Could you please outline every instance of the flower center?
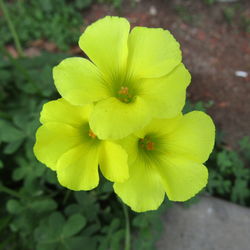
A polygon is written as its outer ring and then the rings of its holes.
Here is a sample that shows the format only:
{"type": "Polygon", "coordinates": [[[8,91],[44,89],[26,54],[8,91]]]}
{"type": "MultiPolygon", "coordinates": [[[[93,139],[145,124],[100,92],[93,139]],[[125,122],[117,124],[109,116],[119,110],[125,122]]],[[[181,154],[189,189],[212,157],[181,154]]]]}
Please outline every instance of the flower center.
{"type": "Polygon", "coordinates": [[[93,139],[97,138],[96,137],[96,136],[91,129],[88,131],[88,136],[92,138],[93,139]]]}
{"type": "Polygon", "coordinates": [[[122,87],[118,90],[117,97],[119,100],[125,103],[129,103],[131,102],[133,98],[130,92],[129,93],[129,88],[126,86],[120,86],[122,87]]]}
{"type": "Polygon", "coordinates": [[[151,151],[155,149],[155,143],[150,139],[151,138],[147,136],[139,140],[139,145],[140,145],[142,149],[144,149],[148,151],[151,151]]]}

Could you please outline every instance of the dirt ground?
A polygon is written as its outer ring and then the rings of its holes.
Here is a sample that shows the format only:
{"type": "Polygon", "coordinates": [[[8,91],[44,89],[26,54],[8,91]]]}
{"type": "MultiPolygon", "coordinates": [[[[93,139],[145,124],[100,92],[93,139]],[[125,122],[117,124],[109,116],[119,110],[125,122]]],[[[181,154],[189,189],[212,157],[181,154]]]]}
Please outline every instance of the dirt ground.
{"type": "MultiPolygon", "coordinates": [[[[161,27],[170,30],[180,43],[183,53],[183,60],[192,75],[192,83],[188,90],[188,96],[194,101],[208,101],[212,100],[215,103],[208,109],[208,113],[214,118],[216,125],[224,131],[226,143],[233,147],[237,147],[237,141],[245,135],[250,135],[250,33],[247,33],[234,23],[230,25],[223,16],[223,9],[231,5],[227,3],[217,3],[210,6],[205,4],[200,1],[185,1],[177,0],[173,1],[161,0],[134,0],[133,5],[129,0],[124,2],[122,8],[118,10],[106,5],[100,4],[95,4],[84,14],[84,18],[86,25],[94,21],[99,18],[109,14],[123,16],[129,19],[133,26],[138,25],[150,27],[161,27]],[[240,77],[235,74],[236,71],[244,71],[248,73],[248,77],[240,77]]],[[[250,1],[242,1],[241,6],[244,15],[250,18],[250,1]]]]}

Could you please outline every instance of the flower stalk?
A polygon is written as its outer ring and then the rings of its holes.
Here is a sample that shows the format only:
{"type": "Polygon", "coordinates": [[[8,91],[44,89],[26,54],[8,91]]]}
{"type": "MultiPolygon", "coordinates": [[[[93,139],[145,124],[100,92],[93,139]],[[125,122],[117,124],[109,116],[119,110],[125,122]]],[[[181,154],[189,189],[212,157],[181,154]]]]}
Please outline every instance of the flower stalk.
{"type": "Polygon", "coordinates": [[[125,218],[125,245],[124,250],[130,250],[130,243],[131,242],[130,235],[130,224],[128,210],[127,206],[122,202],[121,203],[122,205],[125,218]]]}
{"type": "Polygon", "coordinates": [[[0,192],[2,192],[14,197],[21,199],[26,199],[26,197],[25,197],[19,193],[3,185],[0,185],[0,192]]]}
{"type": "Polygon", "coordinates": [[[9,28],[14,40],[15,46],[17,50],[18,54],[20,57],[24,56],[23,49],[22,49],[20,41],[17,33],[13,23],[9,14],[8,9],[5,4],[3,0],[0,0],[0,6],[3,12],[3,14],[7,22],[9,28]]]}

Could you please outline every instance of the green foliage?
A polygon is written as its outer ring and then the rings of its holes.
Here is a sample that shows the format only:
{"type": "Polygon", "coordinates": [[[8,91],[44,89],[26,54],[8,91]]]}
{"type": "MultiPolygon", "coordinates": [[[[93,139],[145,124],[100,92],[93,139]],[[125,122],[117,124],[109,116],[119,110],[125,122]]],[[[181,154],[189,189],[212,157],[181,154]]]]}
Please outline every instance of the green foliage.
{"type": "Polygon", "coordinates": [[[222,13],[225,20],[229,25],[234,25],[238,28],[245,32],[250,32],[250,20],[248,16],[246,11],[243,3],[231,3],[231,4],[227,6],[222,9],[222,13]]]}
{"type": "Polygon", "coordinates": [[[209,177],[209,181],[207,189],[209,193],[232,201],[233,202],[243,205],[250,206],[250,145],[250,141],[249,137],[244,137],[239,143],[240,148],[239,151],[233,151],[218,143],[217,143],[216,147],[207,164],[209,167],[210,176],[209,177]]]}
{"type": "Polygon", "coordinates": [[[198,22],[200,17],[198,16],[200,15],[194,14],[189,10],[189,8],[182,4],[179,4],[174,7],[175,12],[178,14],[183,21],[191,24],[194,24],[198,22]]]}
{"type": "Polygon", "coordinates": [[[230,24],[231,24],[235,16],[235,8],[231,7],[226,7],[225,9],[224,7],[223,13],[225,20],[230,24]]]}
{"type": "Polygon", "coordinates": [[[123,0],[97,0],[98,3],[105,3],[113,5],[115,8],[120,8],[122,4],[123,0]]]}
{"type": "MultiPolygon", "coordinates": [[[[33,153],[33,147],[35,140],[35,132],[39,125],[39,115],[42,105],[50,99],[55,99],[59,97],[54,87],[52,77],[52,67],[69,55],[63,54],[53,54],[43,53],[39,57],[14,59],[5,51],[5,55],[1,55],[0,68],[0,94],[0,173],[1,177],[0,186],[0,249],[34,250],[79,249],[86,245],[91,250],[121,249],[124,241],[125,229],[125,219],[121,205],[114,195],[111,183],[102,180],[98,188],[89,192],[76,192],[68,191],[58,184],[55,173],[36,160],[33,153]]],[[[136,222],[133,227],[141,237],[135,243],[146,247],[141,249],[151,249],[145,246],[153,246],[159,234],[153,233],[157,230],[152,226],[158,220],[159,224],[161,211],[154,212],[154,216],[145,214],[145,219],[136,219],[138,215],[130,211],[130,219],[136,222]],[[139,220],[148,222],[139,224],[139,220]]]]}
{"type": "Polygon", "coordinates": [[[250,33],[250,18],[243,16],[241,18],[241,26],[245,32],[250,33]]]}
{"type": "Polygon", "coordinates": [[[205,102],[199,101],[195,103],[192,103],[188,100],[187,100],[183,110],[183,113],[185,113],[195,110],[202,111],[204,112],[213,105],[213,101],[205,102]]]}
{"type": "Polygon", "coordinates": [[[211,5],[215,3],[217,1],[215,0],[203,0],[206,4],[211,5]]]}
{"type": "Polygon", "coordinates": [[[160,214],[168,207],[172,205],[173,204],[169,201],[167,199],[158,211],[153,211],[145,213],[142,213],[138,215],[132,220],[132,224],[135,230],[135,233],[133,243],[133,249],[140,250],[151,250],[155,249],[155,242],[151,240],[153,239],[158,240],[160,236],[163,229],[162,218],[158,215],[160,214]]]}
{"type": "MultiPolygon", "coordinates": [[[[92,2],[92,0],[76,0],[72,1],[68,0],[29,0],[25,1],[14,1],[8,2],[7,6],[10,13],[11,19],[18,33],[19,38],[22,44],[26,44],[31,41],[42,38],[55,43],[62,50],[68,49],[68,45],[77,43],[80,33],[80,27],[82,24],[82,19],[80,11],[89,6],[92,2]]],[[[5,21],[2,17],[0,20],[0,36],[1,38],[0,45],[6,44],[11,42],[12,38],[5,21]]]]}

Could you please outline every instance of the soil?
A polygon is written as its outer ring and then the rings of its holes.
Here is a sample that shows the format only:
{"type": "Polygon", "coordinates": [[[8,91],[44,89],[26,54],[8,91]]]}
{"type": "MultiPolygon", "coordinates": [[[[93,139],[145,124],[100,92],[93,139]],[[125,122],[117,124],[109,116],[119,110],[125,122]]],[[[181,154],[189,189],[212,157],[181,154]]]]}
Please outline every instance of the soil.
{"type": "Polygon", "coordinates": [[[94,4],[84,15],[85,24],[87,25],[99,18],[108,15],[117,15],[127,17],[133,26],[137,25],[151,27],[161,27],[170,30],[175,37],[180,42],[183,54],[183,61],[192,74],[192,83],[188,89],[188,96],[193,101],[208,101],[212,100],[214,104],[206,111],[214,118],[217,127],[221,129],[225,134],[225,140],[228,145],[235,148],[237,147],[239,139],[246,135],[250,136],[250,34],[243,30],[239,25],[243,15],[250,20],[250,1],[241,1],[238,7],[233,3],[217,3],[210,5],[204,4],[204,1],[185,1],[177,0],[173,1],[161,0],[134,0],[133,2],[124,0],[121,9],[116,9],[112,6],[101,4],[94,4]],[[223,9],[232,7],[238,10],[232,24],[228,23],[223,15],[223,9]],[[245,77],[237,77],[235,71],[243,71],[249,74],[245,77]]]}

